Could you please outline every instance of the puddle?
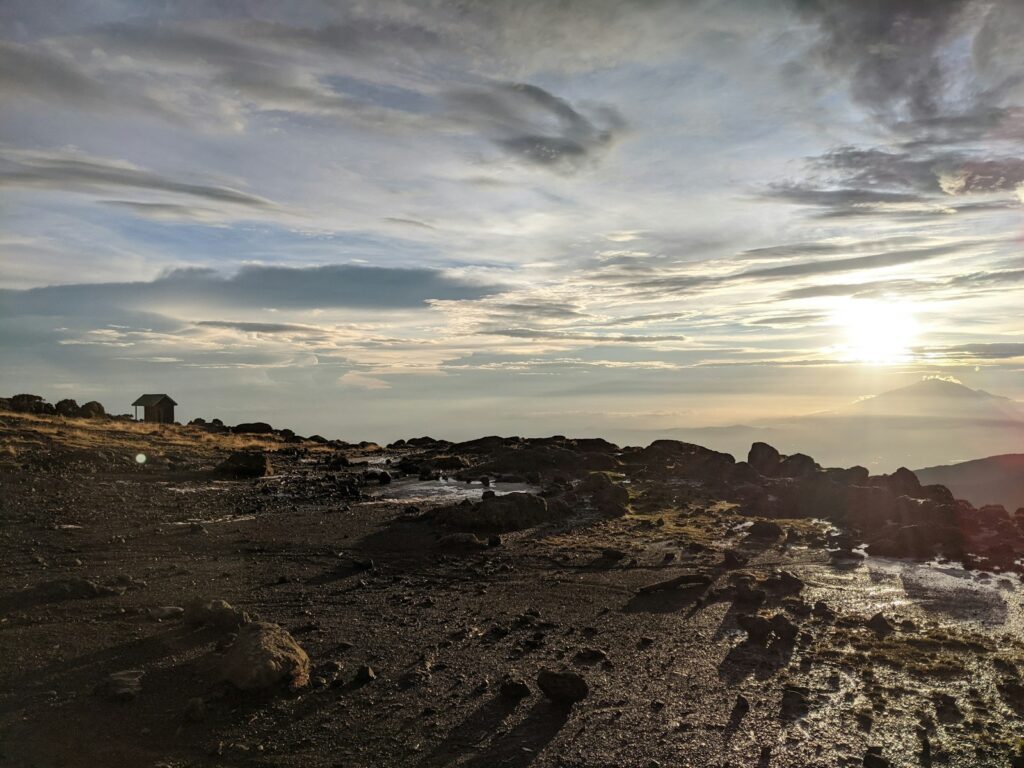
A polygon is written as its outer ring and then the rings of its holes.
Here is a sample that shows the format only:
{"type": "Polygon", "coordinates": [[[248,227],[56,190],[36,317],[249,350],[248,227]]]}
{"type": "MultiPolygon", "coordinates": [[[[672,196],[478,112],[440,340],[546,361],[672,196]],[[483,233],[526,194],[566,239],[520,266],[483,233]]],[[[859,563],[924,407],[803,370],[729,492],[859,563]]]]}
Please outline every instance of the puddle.
{"type": "Polygon", "coordinates": [[[988,578],[948,563],[917,563],[884,558],[867,557],[858,567],[840,568],[822,565],[799,570],[808,583],[811,600],[821,599],[855,613],[866,615],[889,610],[899,614],[940,621],[966,622],[989,634],[1004,631],[1017,632],[1024,627],[1024,616],[1020,596],[1020,583],[1016,576],[995,575],[988,578]]]}
{"type": "Polygon", "coordinates": [[[492,482],[488,487],[477,481],[469,483],[452,479],[422,481],[417,479],[401,479],[368,493],[373,500],[388,501],[400,501],[410,503],[418,501],[447,501],[455,503],[464,499],[479,500],[484,490],[493,490],[497,496],[515,492],[539,493],[539,487],[523,483],[510,483],[492,482]]]}

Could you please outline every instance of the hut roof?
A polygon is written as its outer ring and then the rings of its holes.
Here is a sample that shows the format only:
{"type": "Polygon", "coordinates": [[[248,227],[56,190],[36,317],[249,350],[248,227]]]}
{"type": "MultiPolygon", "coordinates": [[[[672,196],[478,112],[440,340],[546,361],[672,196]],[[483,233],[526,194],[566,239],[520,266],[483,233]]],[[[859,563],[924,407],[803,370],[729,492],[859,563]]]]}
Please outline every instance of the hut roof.
{"type": "Polygon", "coordinates": [[[169,401],[171,405],[177,405],[177,403],[166,394],[143,394],[131,405],[136,406],[151,407],[159,404],[165,400],[169,401]]]}

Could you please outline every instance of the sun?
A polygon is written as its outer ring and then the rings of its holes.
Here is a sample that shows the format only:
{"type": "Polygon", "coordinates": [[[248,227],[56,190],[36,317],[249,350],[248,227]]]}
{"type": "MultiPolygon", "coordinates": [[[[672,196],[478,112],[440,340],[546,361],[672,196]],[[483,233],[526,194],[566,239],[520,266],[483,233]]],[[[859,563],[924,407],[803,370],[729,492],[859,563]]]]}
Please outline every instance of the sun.
{"type": "Polygon", "coordinates": [[[843,339],[837,346],[845,360],[880,365],[891,365],[909,361],[920,332],[913,305],[904,301],[870,300],[847,300],[837,307],[834,312],[835,323],[843,334],[843,339]]]}

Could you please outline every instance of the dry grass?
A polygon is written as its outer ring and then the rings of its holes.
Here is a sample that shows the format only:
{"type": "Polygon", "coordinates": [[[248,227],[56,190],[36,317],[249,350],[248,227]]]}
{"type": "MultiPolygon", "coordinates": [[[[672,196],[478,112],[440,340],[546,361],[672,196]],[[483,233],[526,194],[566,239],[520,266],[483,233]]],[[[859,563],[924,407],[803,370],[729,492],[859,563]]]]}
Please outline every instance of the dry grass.
{"type": "MultiPolygon", "coordinates": [[[[72,451],[129,451],[157,456],[179,453],[185,453],[209,456],[240,450],[272,450],[293,445],[274,435],[241,435],[208,433],[200,427],[171,425],[163,425],[107,419],[66,418],[57,416],[46,416],[0,411],[0,448],[7,456],[18,456],[24,451],[62,449],[72,451]]],[[[330,450],[316,444],[304,444],[312,450],[330,450]]]]}

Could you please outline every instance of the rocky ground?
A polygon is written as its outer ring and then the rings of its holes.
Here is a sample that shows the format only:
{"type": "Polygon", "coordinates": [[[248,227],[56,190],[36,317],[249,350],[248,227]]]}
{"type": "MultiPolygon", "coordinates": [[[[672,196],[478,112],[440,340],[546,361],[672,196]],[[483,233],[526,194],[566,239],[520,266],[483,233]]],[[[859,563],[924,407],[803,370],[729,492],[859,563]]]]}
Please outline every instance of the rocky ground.
{"type": "Polygon", "coordinates": [[[863,469],[822,469],[806,456],[783,457],[759,444],[745,461],[668,440],[642,449],[621,449],[599,440],[488,438],[456,445],[424,438],[381,448],[207,425],[155,427],[108,419],[0,412],[0,764],[6,766],[530,766],[599,767],[1024,766],[1024,645],[1021,641],[1020,519],[999,508],[974,509],[906,472],[873,478],[863,469]]]}

